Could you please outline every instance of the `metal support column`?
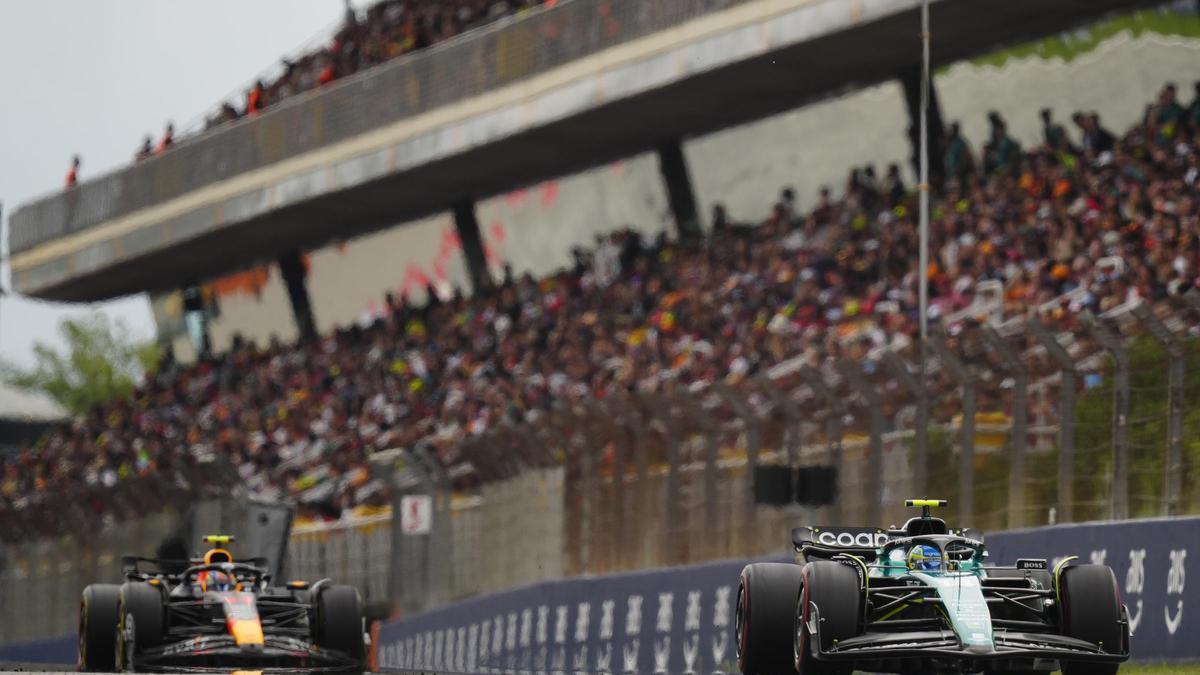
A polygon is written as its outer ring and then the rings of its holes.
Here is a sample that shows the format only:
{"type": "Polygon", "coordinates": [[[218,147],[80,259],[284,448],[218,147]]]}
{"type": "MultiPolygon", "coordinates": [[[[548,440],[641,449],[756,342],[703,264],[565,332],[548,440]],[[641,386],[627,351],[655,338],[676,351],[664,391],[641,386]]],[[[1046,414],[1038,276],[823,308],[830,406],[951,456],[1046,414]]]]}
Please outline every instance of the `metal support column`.
{"type": "Polygon", "coordinates": [[[1035,319],[1030,318],[1025,324],[1025,329],[1045,350],[1058,367],[1061,375],[1060,392],[1060,421],[1058,476],[1058,503],[1054,522],[1072,522],[1074,518],[1074,448],[1075,444],[1074,423],[1074,404],[1076,391],[1077,372],[1074,361],[1053,335],[1035,319]]]}
{"type": "Polygon", "coordinates": [[[1115,520],[1129,518],[1129,466],[1128,427],[1130,382],[1128,353],[1119,334],[1109,328],[1099,319],[1086,310],[1079,315],[1080,324],[1087,328],[1100,344],[1112,357],[1115,365],[1113,394],[1112,475],[1110,517],[1115,520]]]}
{"type": "Polygon", "coordinates": [[[492,286],[492,280],[476,214],[475,201],[469,197],[453,203],[453,212],[456,231],[462,247],[465,262],[474,293],[481,294],[492,286]]]}
{"type": "Polygon", "coordinates": [[[307,271],[300,252],[295,249],[281,255],[277,261],[283,281],[285,285],[290,302],[300,341],[307,341],[316,337],[316,331],[314,318],[306,282],[307,271]]]}
{"type": "Polygon", "coordinates": [[[1025,464],[1028,438],[1027,429],[1028,387],[1028,371],[1015,352],[999,333],[989,324],[981,327],[981,333],[987,346],[999,357],[1005,370],[1013,380],[1012,417],[1009,445],[1009,459],[1008,514],[1007,525],[1009,529],[1024,527],[1025,489],[1025,464]]]}
{"type": "Polygon", "coordinates": [[[890,500],[891,495],[884,494],[883,475],[883,451],[882,438],[884,422],[883,411],[883,401],[878,392],[864,377],[861,363],[844,358],[837,363],[838,370],[847,379],[851,389],[863,396],[869,408],[869,446],[867,462],[867,479],[865,491],[868,500],[866,513],[864,514],[865,522],[874,523],[882,522],[882,503],[890,500]]]}
{"type": "Polygon", "coordinates": [[[697,204],[687,163],[682,144],[682,139],[674,139],[659,145],[657,151],[660,170],[666,190],[670,207],[675,220],[680,240],[695,240],[701,237],[697,204]]]}

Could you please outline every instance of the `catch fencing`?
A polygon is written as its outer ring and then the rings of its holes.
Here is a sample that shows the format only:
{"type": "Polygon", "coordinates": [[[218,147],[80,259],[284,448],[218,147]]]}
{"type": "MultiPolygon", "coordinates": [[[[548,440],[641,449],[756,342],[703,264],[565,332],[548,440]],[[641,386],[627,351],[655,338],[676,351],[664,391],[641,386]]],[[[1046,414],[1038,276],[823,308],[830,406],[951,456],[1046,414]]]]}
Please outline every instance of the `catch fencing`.
{"type": "Polygon", "coordinates": [[[949,317],[930,337],[926,377],[920,377],[916,344],[868,345],[861,336],[847,335],[820,367],[798,358],[741,380],[612,396],[575,405],[564,404],[525,423],[505,422],[450,449],[396,451],[377,468],[398,478],[396,494],[432,494],[438,504],[429,535],[405,535],[396,520],[385,538],[383,521],[318,527],[326,548],[310,548],[304,531],[292,539],[291,562],[312,577],[351,567],[372,595],[407,613],[520,584],[567,576],[607,573],[770,554],[786,548],[788,527],[801,522],[887,524],[904,520],[903,498],[924,495],[949,498],[948,520],[990,531],[1048,524],[1200,513],[1200,447],[1185,441],[1200,432],[1200,379],[1184,377],[1200,367],[1200,294],[1194,292],[1160,305],[1132,304],[1109,308],[1103,316],[1065,311],[1070,296],[1048,304],[1036,319],[984,322],[987,306],[949,317]],[[836,471],[837,499],[831,504],[772,506],[755,502],[754,474],[767,466],[831,467],[836,471]],[[376,528],[377,546],[353,545],[362,527],[376,528]],[[313,556],[332,554],[352,557],[319,565],[313,556]]]}
{"type": "Polygon", "coordinates": [[[226,487],[233,484],[228,464],[217,462],[200,466],[185,482],[161,474],[124,480],[111,487],[81,488],[47,495],[27,508],[0,508],[0,530],[5,534],[0,544],[0,646],[73,632],[77,626],[82,588],[91,583],[113,583],[121,580],[120,559],[129,552],[152,556],[158,544],[171,535],[205,530],[220,531],[240,518],[240,507],[226,487]]]}
{"type": "MultiPolygon", "coordinates": [[[[244,119],[179,142],[167,152],[22,206],[11,216],[10,247],[16,253],[241,174],[336,143],[374,129],[532,77],[569,62],[749,0],[561,0],[553,5],[493,24],[277,104],[256,117],[244,119]]],[[[119,258],[118,246],[140,251],[144,245],[130,239],[94,251],[92,255],[119,258]]]]}

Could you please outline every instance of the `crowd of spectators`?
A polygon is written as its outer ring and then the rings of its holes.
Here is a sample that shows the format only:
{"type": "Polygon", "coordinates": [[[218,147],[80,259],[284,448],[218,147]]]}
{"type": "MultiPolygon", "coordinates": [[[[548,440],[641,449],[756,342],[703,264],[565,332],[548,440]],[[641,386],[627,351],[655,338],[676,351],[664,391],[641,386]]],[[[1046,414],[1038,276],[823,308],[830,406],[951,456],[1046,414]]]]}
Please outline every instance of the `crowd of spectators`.
{"type": "MultiPolygon", "coordinates": [[[[226,101],[205,121],[205,131],[247,116],[253,117],[271,106],[298,94],[313,90],[347,76],[403,55],[435,45],[464,32],[544,4],[555,4],[556,0],[379,0],[361,15],[346,1],[345,16],[339,29],[325,46],[294,59],[284,59],[278,75],[265,81],[259,78],[245,93],[244,100],[239,103],[226,101]]],[[[157,146],[148,134],[134,157],[137,162],[164,151],[174,142],[174,128],[170,123],[157,146]]]]}
{"type": "MultiPolygon", "coordinates": [[[[696,387],[721,378],[734,383],[786,358],[860,357],[872,348],[910,342],[917,328],[918,244],[916,197],[893,164],[880,179],[872,166],[852,170],[840,200],[824,189],[811,211],[801,213],[791,190],[785,190],[764,223],[740,223],[717,205],[706,242],[647,241],[631,230],[603,237],[591,251],[577,251],[572,268],[542,279],[506,274],[493,290],[471,298],[430,296],[427,305],[389,296],[386,314],[370,325],[350,327],[316,341],[296,345],[236,343],[229,353],[191,366],[170,365],[148,379],[130,400],[114,402],[52,433],[7,463],[0,479],[0,499],[12,507],[34,505],[39,494],[116,481],[221,457],[231,461],[255,495],[296,499],[307,517],[334,518],[387,504],[385,488],[368,473],[369,453],[423,443],[452,463],[463,439],[493,427],[504,418],[526,419],[554,403],[662,387],[668,381],[696,387]]],[[[1200,96],[1185,109],[1169,85],[1141,122],[1119,138],[1104,129],[1095,114],[1076,113],[1077,134],[1070,133],[1045,110],[1043,142],[1020,149],[997,113],[979,160],[953,124],[942,144],[943,175],[935,184],[931,220],[930,313],[942,318],[970,306],[980,283],[1002,284],[1005,313],[1099,311],[1185,292],[1200,278],[1200,96]],[[1097,265],[1106,257],[1122,264],[1097,265]]]]}

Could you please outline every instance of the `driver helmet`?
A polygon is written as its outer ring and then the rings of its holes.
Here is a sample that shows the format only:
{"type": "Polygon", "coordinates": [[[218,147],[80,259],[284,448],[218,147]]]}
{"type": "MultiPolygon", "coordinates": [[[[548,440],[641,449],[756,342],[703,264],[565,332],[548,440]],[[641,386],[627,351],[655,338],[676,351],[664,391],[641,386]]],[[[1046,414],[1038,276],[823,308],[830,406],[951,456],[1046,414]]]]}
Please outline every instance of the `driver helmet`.
{"type": "Polygon", "coordinates": [[[206,573],[205,584],[205,589],[209,591],[223,592],[232,591],[234,587],[233,581],[229,574],[221,571],[210,571],[206,573]]]}
{"type": "Polygon", "coordinates": [[[908,566],[910,570],[929,571],[941,571],[943,567],[942,555],[938,548],[930,545],[917,545],[910,550],[908,558],[908,566]]]}

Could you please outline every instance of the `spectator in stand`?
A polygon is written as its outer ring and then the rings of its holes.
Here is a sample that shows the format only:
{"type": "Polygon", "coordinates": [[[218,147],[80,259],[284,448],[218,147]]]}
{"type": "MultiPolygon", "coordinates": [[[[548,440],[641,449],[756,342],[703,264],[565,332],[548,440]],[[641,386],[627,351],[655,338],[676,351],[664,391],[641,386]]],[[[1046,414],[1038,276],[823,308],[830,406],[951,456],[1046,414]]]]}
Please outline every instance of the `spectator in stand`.
{"type": "Polygon", "coordinates": [[[947,128],[944,144],[943,168],[947,176],[963,180],[974,171],[974,159],[967,141],[962,137],[960,125],[956,120],[947,128]]]}
{"type": "Polygon", "coordinates": [[[1184,108],[1178,103],[1176,87],[1173,83],[1168,83],[1160,93],[1158,103],[1154,108],[1153,125],[1160,127],[1168,125],[1174,126],[1182,122],[1186,112],[1184,108]]]}
{"type": "Polygon", "coordinates": [[[155,150],[155,154],[161,154],[167,151],[174,143],[174,129],[173,122],[168,122],[165,128],[163,136],[160,140],[155,150]]]}
{"type": "Polygon", "coordinates": [[[65,189],[70,189],[76,186],[78,181],[78,173],[81,166],[81,159],[79,155],[74,155],[68,172],[65,179],[65,189]]]}
{"type": "Polygon", "coordinates": [[[887,207],[892,208],[901,203],[906,193],[906,189],[900,173],[899,164],[893,163],[889,165],[887,173],[884,179],[883,188],[884,193],[887,199],[887,207]]]}
{"type": "Polygon", "coordinates": [[[1114,136],[1100,125],[1098,113],[1090,113],[1078,112],[1073,115],[1072,119],[1082,132],[1082,144],[1084,151],[1094,156],[1110,151],[1114,148],[1116,140],[1114,136]]]}
{"type": "Polygon", "coordinates": [[[135,161],[138,162],[142,161],[150,157],[154,154],[154,148],[152,136],[148,133],[144,138],[141,146],[135,155],[135,161]]]}
{"type": "Polygon", "coordinates": [[[1188,109],[1188,118],[1190,127],[1194,130],[1200,128],[1200,81],[1194,82],[1194,97],[1188,109]]]}
{"type": "Polygon", "coordinates": [[[1016,171],[1020,153],[1019,144],[1007,132],[1007,125],[998,112],[992,111],[987,115],[991,126],[990,139],[985,146],[983,163],[984,171],[989,174],[995,173],[1010,174],[1016,171]]]}
{"type": "Polygon", "coordinates": [[[1052,120],[1052,112],[1049,108],[1045,108],[1040,111],[1040,115],[1042,122],[1042,129],[1043,141],[1047,147],[1056,152],[1063,152],[1069,150],[1070,143],[1065,130],[1062,125],[1057,123],[1052,120]]]}
{"type": "Polygon", "coordinates": [[[254,117],[267,105],[267,101],[266,90],[261,80],[257,80],[252,88],[247,94],[245,110],[247,116],[254,117]]]}

